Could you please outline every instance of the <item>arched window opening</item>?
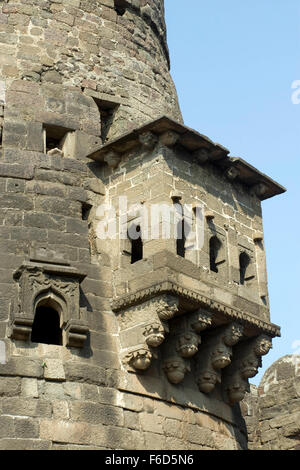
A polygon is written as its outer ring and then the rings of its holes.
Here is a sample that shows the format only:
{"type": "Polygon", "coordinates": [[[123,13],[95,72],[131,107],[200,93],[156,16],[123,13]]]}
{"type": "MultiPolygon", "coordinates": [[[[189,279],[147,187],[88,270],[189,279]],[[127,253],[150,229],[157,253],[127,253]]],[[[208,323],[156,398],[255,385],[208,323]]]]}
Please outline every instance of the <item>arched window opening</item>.
{"type": "Polygon", "coordinates": [[[137,226],[135,229],[137,233],[133,240],[129,235],[129,237],[131,244],[131,264],[134,264],[139,261],[143,259],[143,244],[141,231],[141,227],[137,226]]]}
{"type": "Polygon", "coordinates": [[[210,264],[210,270],[213,272],[218,273],[219,271],[218,266],[223,260],[220,262],[218,261],[219,257],[219,253],[221,249],[222,245],[221,241],[215,236],[213,236],[210,240],[209,244],[210,264]]]}
{"type": "Polygon", "coordinates": [[[254,276],[252,272],[251,271],[251,260],[250,256],[247,253],[243,252],[240,255],[239,259],[240,269],[240,283],[241,285],[245,285],[246,281],[248,281],[254,278],[254,276]]]}
{"type": "Polygon", "coordinates": [[[31,342],[38,343],[56,345],[62,345],[62,331],[60,327],[60,317],[58,312],[53,308],[49,306],[45,305],[41,305],[36,308],[35,316],[32,328],[31,338],[31,342]]]}

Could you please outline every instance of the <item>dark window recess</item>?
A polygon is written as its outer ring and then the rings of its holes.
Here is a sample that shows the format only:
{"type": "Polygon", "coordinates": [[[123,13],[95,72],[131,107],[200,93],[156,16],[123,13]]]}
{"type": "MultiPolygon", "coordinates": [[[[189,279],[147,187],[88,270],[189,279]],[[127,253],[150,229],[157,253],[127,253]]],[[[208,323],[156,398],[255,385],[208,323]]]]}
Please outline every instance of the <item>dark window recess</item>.
{"type": "Polygon", "coordinates": [[[119,16],[123,16],[125,14],[127,5],[127,1],[125,0],[114,0],[114,8],[117,13],[119,16]]]}
{"type": "Polygon", "coordinates": [[[57,148],[61,150],[63,146],[65,137],[66,135],[70,130],[62,127],[50,125],[44,125],[43,133],[44,143],[44,153],[46,153],[53,149],[57,148]]]}
{"type": "Polygon", "coordinates": [[[118,109],[119,105],[118,103],[102,100],[95,97],[93,97],[94,100],[97,105],[99,111],[101,124],[101,135],[102,143],[105,144],[105,143],[108,139],[108,134],[113,122],[115,115],[116,110],[118,109]]]}
{"type": "Polygon", "coordinates": [[[243,285],[248,281],[254,278],[254,276],[250,271],[251,263],[251,259],[249,255],[247,253],[243,252],[244,253],[241,253],[239,258],[240,270],[240,284],[243,285]]]}
{"type": "Polygon", "coordinates": [[[219,263],[217,262],[220,249],[221,249],[222,245],[221,241],[215,236],[213,236],[210,240],[209,245],[210,265],[210,270],[213,272],[217,273],[219,272],[218,265],[219,263]]]}
{"type": "Polygon", "coordinates": [[[177,254],[181,257],[185,258],[186,252],[186,241],[190,231],[190,227],[189,226],[183,219],[182,221],[178,222],[177,226],[176,241],[176,246],[177,254]]]}
{"type": "Polygon", "coordinates": [[[89,219],[90,212],[93,206],[87,203],[82,203],[82,220],[84,221],[88,221],[89,219]]]}
{"type": "Polygon", "coordinates": [[[1,125],[0,127],[0,148],[2,146],[3,134],[3,129],[1,125]]]}
{"type": "Polygon", "coordinates": [[[136,226],[136,232],[140,233],[140,236],[136,239],[131,239],[130,237],[131,247],[131,264],[133,264],[143,259],[143,242],[141,236],[141,230],[140,226],[136,226]]]}
{"type": "Polygon", "coordinates": [[[41,306],[36,309],[35,316],[32,328],[31,341],[35,343],[49,344],[56,345],[62,345],[62,332],[60,326],[60,318],[58,312],[52,308],[47,306],[41,306]]]}

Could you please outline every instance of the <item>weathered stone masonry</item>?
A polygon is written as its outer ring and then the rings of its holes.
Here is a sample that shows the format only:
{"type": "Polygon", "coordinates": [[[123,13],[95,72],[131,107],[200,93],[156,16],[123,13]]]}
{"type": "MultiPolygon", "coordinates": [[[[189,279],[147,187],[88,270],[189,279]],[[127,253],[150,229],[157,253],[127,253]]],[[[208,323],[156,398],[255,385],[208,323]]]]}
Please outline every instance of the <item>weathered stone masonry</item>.
{"type": "MultiPolygon", "coordinates": [[[[282,187],[239,158],[230,157],[227,149],[183,125],[175,89],[169,73],[169,61],[162,0],[21,0],[0,2],[0,344],[5,346],[5,358],[0,359],[0,449],[243,449],[247,447],[247,434],[239,405],[249,388],[249,379],[255,375],[280,328],[270,322],[262,222],[261,201],[285,191],[282,187]],[[138,254],[131,239],[100,240],[97,236],[98,207],[105,202],[118,206],[119,196],[126,196],[129,204],[139,204],[147,208],[158,203],[191,205],[204,207],[204,248],[194,251],[174,239],[144,240],[138,254]]],[[[136,215],[129,214],[126,230],[140,222],[136,215]]]]}

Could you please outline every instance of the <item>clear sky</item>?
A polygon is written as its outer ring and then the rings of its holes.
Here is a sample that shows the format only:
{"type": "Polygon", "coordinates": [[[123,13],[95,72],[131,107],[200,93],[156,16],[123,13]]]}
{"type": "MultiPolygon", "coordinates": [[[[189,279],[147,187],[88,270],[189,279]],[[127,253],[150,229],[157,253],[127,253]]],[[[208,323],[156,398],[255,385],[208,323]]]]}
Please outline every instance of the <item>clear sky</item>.
{"type": "Polygon", "coordinates": [[[257,384],[268,367],[281,356],[300,350],[300,289],[299,277],[300,267],[300,250],[298,246],[300,227],[300,160],[299,156],[300,126],[300,104],[292,103],[293,82],[300,79],[300,0],[184,0],[165,0],[168,40],[171,57],[171,71],[177,90],[185,124],[230,149],[232,156],[239,156],[286,187],[289,192],[263,202],[264,223],[272,322],[282,326],[282,337],[273,341],[273,349],[263,360],[263,366],[259,375],[251,382],[257,384]]]}

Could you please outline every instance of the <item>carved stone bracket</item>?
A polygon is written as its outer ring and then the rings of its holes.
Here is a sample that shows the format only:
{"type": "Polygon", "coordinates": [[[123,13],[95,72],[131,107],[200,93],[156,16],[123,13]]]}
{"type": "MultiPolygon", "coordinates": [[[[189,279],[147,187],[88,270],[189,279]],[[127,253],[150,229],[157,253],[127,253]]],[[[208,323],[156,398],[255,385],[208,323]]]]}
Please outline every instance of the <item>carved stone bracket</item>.
{"type": "Polygon", "coordinates": [[[153,356],[149,349],[141,345],[137,346],[137,347],[127,351],[123,358],[123,362],[127,368],[127,370],[135,372],[140,371],[145,371],[150,367],[153,356]]]}
{"type": "Polygon", "coordinates": [[[146,342],[148,346],[155,348],[159,347],[164,341],[166,336],[166,332],[167,334],[169,330],[167,324],[163,325],[164,324],[157,322],[155,322],[145,326],[143,333],[146,342]]]}
{"type": "Polygon", "coordinates": [[[36,262],[26,262],[14,273],[14,279],[19,283],[18,296],[16,300],[13,313],[10,324],[10,335],[12,339],[26,341],[30,340],[36,309],[40,305],[46,305],[53,306],[60,316],[60,322],[64,339],[64,344],[73,347],[82,347],[87,337],[88,331],[88,327],[86,321],[86,311],[80,308],[80,294],[79,290],[80,284],[85,277],[85,274],[81,273],[75,268],[68,265],[64,265],[36,262]]]}
{"type": "Polygon", "coordinates": [[[66,346],[78,348],[82,348],[88,336],[89,330],[86,320],[72,320],[70,319],[67,323],[65,328],[66,336],[66,346]]]}
{"type": "Polygon", "coordinates": [[[179,301],[178,299],[168,295],[163,295],[156,303],[156,310],[157,314],[160,319],[160,320],[165,321],[171,320],[178,312],[179,301]]]}
{"type": "Polygon", "coordinates": [[[213,314],[203,310],[198,310],[197,312],[183,317],[172,331],[168,340],[164,345],[163,352],[164,361],[163,362],[163,369],[169,381],[174,384],[180,383],[184,378],[186,373],[191,371],[191,360],[198,352],[201,341],[201,337],[199,334],[209,327],[212,323],[213,314]]]}
{"type": "Polygon", "coordinates": [[[214,332],[207,336],[205,342],[201,348],[197,357],[197,381],[199,389],[204,393],[210,393],[215,387],[217,383],[221,383],[221,371],[230,365],[232,354],[232,348],[241,338],[243,334],[243,327],[239,324],[233,323],[225,327],[222,327],[214,332]]]}
{"type": "Polygon", "coordinates": [[[163,369],[170,383],[175,384],[177,385],[183,381],[186,374],[188,372],[191,370],[189,364],[182,358],[178,356],[173,356],[175,357],[170,357],[164,361],[163,365],[163,369]]]}
{"type": "Polygon", "coordinates": [[[150,367],[152,358],[156,355],[154,350],[161,346],[165,340],[169,332],[168,320],[172,319],[178,312],[179,301],[175,297],[168,295],[161,295],[146,302],[138,306],[134,306],[123,312],[119,317],[121,346],[125,352],[125,357],[124,364],[126,364],[129,371],[140,371],[145,370],[150,367]]]}
{"type": "Polygon", "coordinates": [[[272,347],[272,343],[271,338],[265,335],[262,335],[254,339],[241,342],[234,350],[234,358],[231,365],[226,371],[224,375],[224,389],[226,393],[228,402],[232,404],[240,401],[244,398],[245,394],[250,388],[248,380],[249,378],[253,378],[258,372],[258,368],[262,366],[262,356],[266,355],[272,347]]]}

